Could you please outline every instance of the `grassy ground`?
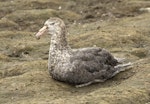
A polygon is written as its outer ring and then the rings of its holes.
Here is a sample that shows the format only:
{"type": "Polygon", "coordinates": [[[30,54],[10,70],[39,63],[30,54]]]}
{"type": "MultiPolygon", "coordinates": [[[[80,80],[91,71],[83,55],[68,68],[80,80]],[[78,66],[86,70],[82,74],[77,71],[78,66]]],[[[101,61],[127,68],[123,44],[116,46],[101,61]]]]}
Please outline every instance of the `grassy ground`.
{"type": "Polygon", "coordinates": [[[6,0],[0,0],[0,103],[3,104],[71,104],[149,104],[150,100],[150,51],[150,13],[139,11],[140,8],[150,7],[150,2],[146,0],[84,0],[11,0],[13,1],[6,0]],[[94,45],[105,48],[113,53],[116,57],[125,57],[129,61],[138,63],[134,67],[126,71],[103,83],[96,84],[82,88],[78,88],[53,80],[48,73],[47,66],[49,43],[50,37],[47,35],[37,41],[34,35],[43,24],[45,20],[52,16],[59,17],[65,21],[68,32],[68,40],[71,47],[75,48],[92,46],[94,45]]]}

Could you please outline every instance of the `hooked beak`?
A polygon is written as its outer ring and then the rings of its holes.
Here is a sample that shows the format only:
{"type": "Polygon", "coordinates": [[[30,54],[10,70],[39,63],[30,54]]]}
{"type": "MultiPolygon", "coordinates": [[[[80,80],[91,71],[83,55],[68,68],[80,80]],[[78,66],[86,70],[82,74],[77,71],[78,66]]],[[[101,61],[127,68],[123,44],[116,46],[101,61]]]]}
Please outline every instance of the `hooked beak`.
{"type": "Polygon", "coordinates": [[[38,32],[39,33],[36,33],[35,37],[36,35],[36,39],[40,39],[41,36],[46,32],[48,27],[47,26],[43,26],[38,32]]]}

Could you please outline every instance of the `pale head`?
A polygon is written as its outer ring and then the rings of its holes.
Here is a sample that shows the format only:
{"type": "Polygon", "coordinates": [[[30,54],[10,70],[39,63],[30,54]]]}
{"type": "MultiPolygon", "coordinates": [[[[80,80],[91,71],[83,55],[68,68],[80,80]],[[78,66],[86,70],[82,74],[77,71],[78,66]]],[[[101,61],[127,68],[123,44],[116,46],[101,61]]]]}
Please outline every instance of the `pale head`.
{"type": "Polygon", "coordinates": [[[36,38],[39,39],[40,39],[41,36],[47,32],[52,35],[54,34],[58,34],[57,33],[62,31],[63,29],[65,32],[65,25],[63,21],[59,18],[53,17],[49,18],[44,24],[44,25],[39,31],[36,35],[36,38]]]}

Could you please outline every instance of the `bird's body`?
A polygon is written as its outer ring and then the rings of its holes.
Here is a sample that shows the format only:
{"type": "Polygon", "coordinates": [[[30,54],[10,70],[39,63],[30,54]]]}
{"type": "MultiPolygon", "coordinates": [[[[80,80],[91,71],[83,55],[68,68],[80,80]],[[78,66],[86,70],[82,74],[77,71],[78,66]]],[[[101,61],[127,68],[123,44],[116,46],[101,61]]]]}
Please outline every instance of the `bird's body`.
{"type": "Polygon", "coordinates": [[[63,21],[61,19],[57,18],[50,18],[50,19],[46,21],[44,26],[36,35],[37,38],[41,38],[40,37],[44,32],[48,30],[49,34],[51,34],[51,40],[49,54],[49,59],[48,66],[49,72],[52,77],[53,78],[57,80],[76,85],[79,87],[85,86],[96,82],[103,82],[108,79],[113,77],[114,76],[118,73],[124,70],[125,68],[126,67],[130,65],[130,63],[126,64],[120,65],[117,67],[119,63],[118,60],[113,57],[107,50],[99,48],[100,47],[92,47],[77,49],[71,49],[68,44],[66,40],[66,34],[65,25],[63,21]]]}

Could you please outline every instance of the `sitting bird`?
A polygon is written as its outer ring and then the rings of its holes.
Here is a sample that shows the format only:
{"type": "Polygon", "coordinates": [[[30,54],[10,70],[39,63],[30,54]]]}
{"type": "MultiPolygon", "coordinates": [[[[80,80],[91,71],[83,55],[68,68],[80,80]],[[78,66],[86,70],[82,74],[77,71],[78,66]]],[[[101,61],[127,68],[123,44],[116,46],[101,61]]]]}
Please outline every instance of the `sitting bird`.
{"type": "Polygon", "coordinates": [[[39,31],[36,35],[37,40],[38,38],[39,40],[41,36],[47,32],[51,35],[50,47],[49,52],[48,69],[51,76],[55,79],[59,81],[60,81],[75,85],[77,87],[81,87],[89,85],[93,83],[103,82],[111,78],[120,72],[125,70],[127,67],[131,66],[131,62],[124,64],[123,64],[109,52],[105,49],[97,47],[91,47],[75,49],[71,49],[67,42],[66,37],[66,27],[64,23],[60,18],[52,17],[46,21],[44,25],[39,31]]]}

